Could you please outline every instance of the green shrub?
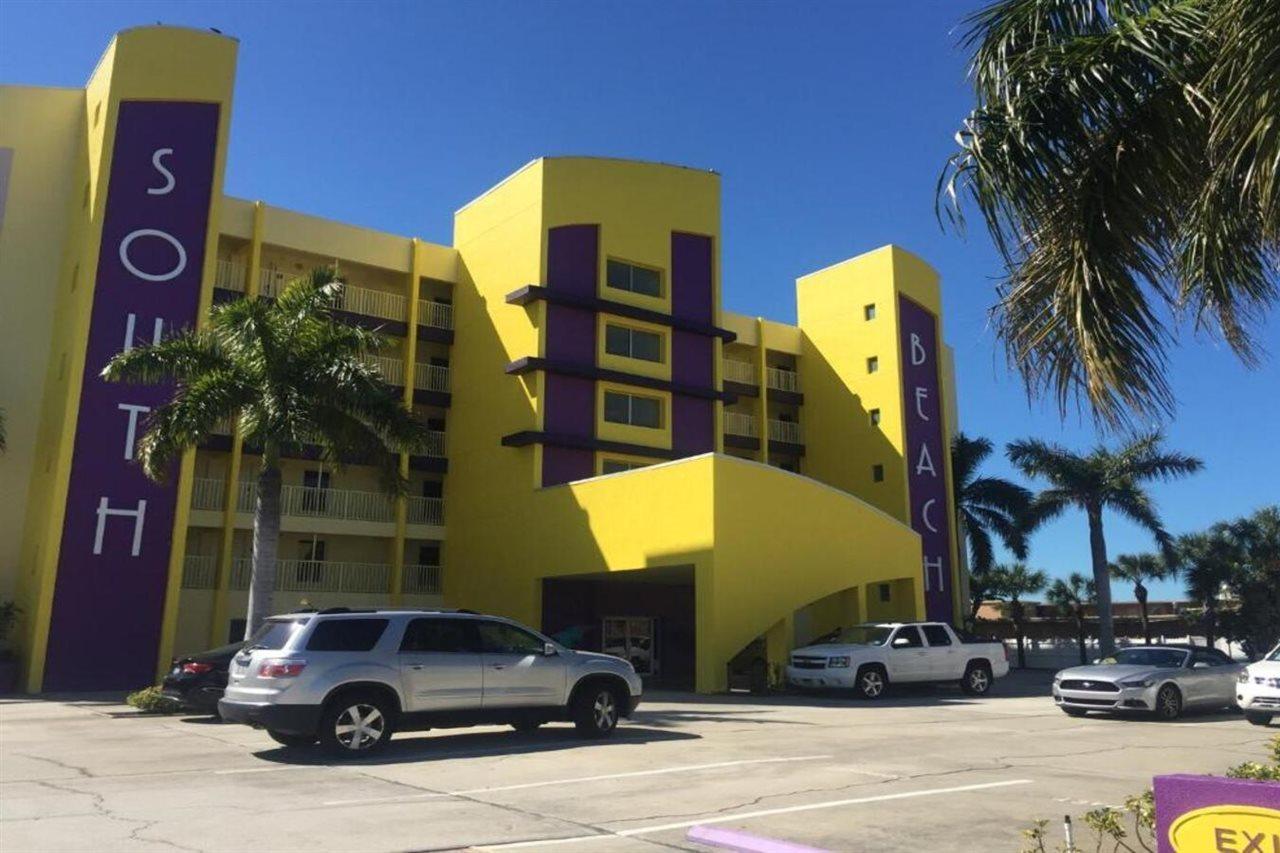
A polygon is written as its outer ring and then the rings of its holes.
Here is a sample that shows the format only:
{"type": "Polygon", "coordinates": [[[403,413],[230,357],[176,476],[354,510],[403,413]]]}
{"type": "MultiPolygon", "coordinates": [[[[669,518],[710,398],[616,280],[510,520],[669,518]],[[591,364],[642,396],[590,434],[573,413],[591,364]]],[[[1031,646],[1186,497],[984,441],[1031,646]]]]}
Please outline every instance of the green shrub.
{"type": "Polygon", "coordinates": [[[143,712],[165,714],[174,714],[180,712],[181,708],[177,702],[163,695],[159,687],[153,686],[130,693],[126,698],[127,704],[143,712]]]}

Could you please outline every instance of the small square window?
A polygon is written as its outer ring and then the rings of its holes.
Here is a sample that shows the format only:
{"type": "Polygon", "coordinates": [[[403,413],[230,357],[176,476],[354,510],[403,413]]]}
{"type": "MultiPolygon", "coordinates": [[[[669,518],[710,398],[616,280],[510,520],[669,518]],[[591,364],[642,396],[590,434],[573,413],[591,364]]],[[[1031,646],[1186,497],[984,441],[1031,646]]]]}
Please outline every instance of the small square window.
{"type": "Polygon", "coordinates": [[[872,356],[867,359],[867,373],[874,373],[878,371],[878,357],[872,356]]]}
{"type": "Polygon", "coordinates": [[[881,421],[881,411],[878,409],[871,409],[869,413],[871,425],[878,426],[881,421]]]}
{"type": "Polygon", "coordinates": [[[891,599],[891,585],[887,583],[881,583],[878,586],[879,601],[884,602],[889,602],[891,599]]]}
{"type": "Polygon", "coordinates": [[[864,316],[865,320],[870,321],[876,319],[876,308],[875,304],[868,304],[864,306],[864,316]]]}
{"type": "Polygon", "coordinates": [[[631,421],[633,425],[652,428],[661,428],[661,401],[654,398],[636,396],[631,398],[631,421]]]}
{"type": "Polygon", "coordinates": [[[606,286],[648,296],[661,297],[661,274],[656,270],[637,266],[620,261],[608,260],[606,266],[606,286]]]}
{"type": "Polygon", "coordinates": [[[629,420],[630,398],[624,394],[612,392],[606,392],[604,396],[604,417],[607,422],[626,424],[629,420]]]}
{"type": "Polygon", "coordinates": [[[872,465],[873,482],[883,482],[885,478],[884,466],[881,464],[872,465]]]}

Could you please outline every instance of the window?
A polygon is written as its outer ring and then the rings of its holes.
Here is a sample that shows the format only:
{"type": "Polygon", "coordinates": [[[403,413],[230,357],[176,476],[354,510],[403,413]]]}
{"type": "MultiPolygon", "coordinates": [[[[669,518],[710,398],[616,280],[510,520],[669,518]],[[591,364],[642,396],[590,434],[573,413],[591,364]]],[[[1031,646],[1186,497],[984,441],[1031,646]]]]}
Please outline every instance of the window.
{"type": "Polygon", "coordinates": [[[876,319],[876,308],[875,304],[868,304],[864,306],[864,316],[865,320],[870,321],[876,319]]]}
{"type": "Polygon", "coordinates": [[[627,460],[604,458],[601,463],[601,474],[612,474],[647,467],[648,463],[627,461],[627,460]]]}
{"type": "Polygon", "coordinates": [[[874,482],[883,482],[885,478],[884,466],[880,464],[872,465],[872,474],[874,482]]]}
{"type": "Polygon", "coordinates": [[[476,653],[480,650],[475,620],[456,618],[421,618],[412,620],[406,628],[400,647],[399,652],[452,653],[476,653]]]}
{"type": "MultiPolygon", "coordinates": [[[[270,619],[263,623],[249,639],[249,644],[256,648],[268,650],[275,650],[284,648],[293,636],[307,624],[307,618],[292,620],[270,619]]],[[[239,637],[243,638],[244,632],[243,620],[233,620],[233,628],[236,621],[241,621],[239,637]]]]}
{"type": "Polygon", "coordinates": [[[481,650],[488,654],[518,654],[522,655],[543,654],[546,641],[524,630],[502,622],[481,621],[477,623],[480,638],[481,650]]]}
{"type": "Polygon", "coordinates": [[[1232,662],[1223,653],[1215,649],[1198,649],[1193,652],[1192,659],[1192,668],[1216,667],[1226,665],[1232,662]]]}
{"type": "Polygon", "coordinates": [[[881,410],[877,408],[878,409],[871,409],[869,413],[870,417],[870,422],[872,426],[878,426],[881,421],[881,410]]]}
{"type": "Polygon", "coordinates": [[[326,620],[317,624],[307,644],[307,651],[369,651],[375,646],[385,631],[389,621],[384,618],[344,618],[326,620]]]}
{"type": "Polygon", "coordinates": [[[919,648],[924,646],[918,629],[914,626],[904,626],[899,628],[892,641],[891,645],[895,648],[919,648]]]}
{"type": "Polygon", "coordinates": [[[656,270],[609,259],[607,263],[606,283],[608,287],[654,297],[661,297],[661,274],[656,270]]]}
{"type": "Polygon", "coordinates": [[[878,371],[878,357],[873,356],[867,359],[867,373],[874,373],[878,371]]]}
{"type": "Polygon", "coordinates": [[[891,599],[891,585],[887,583],[880,583],[878,586],[878,594],[880,602],[889,602],[891,599]]]}
{"type": "Polygon", "coordinates": [[[422,484],[422,496],[425,498],[442,498],[442,481],[434,480],[424,480],[422,484]]]}
{"type": "Polygon", "coordinates": [[[925,625],[923,629],[924,634],[930,646],[934,647],[947,646],[951,645],[951,641],[945,628],[940,625],[925,625]]]}
{"type": "Polygon", "coordinates": [[[604,395],[604,419],[609,422],[658,429],[662,427],[662,403],[661,399],[632,395],[619,392],[606,391],[604,395]]]}
{"type": "Polygon", "coordinates": [[[661,334],[606,323],[605,350],[610,354],[659,363],[663,361],[663,339],[661,334]]]}
{"type": "Polygon", "coordinates": [[[327,506],[328,496],[327,491],[330,487],[330,472],[314,469],[304,471],[303,480],[302,508],[304,512],[319,513],[324,512],[327,506]]]}

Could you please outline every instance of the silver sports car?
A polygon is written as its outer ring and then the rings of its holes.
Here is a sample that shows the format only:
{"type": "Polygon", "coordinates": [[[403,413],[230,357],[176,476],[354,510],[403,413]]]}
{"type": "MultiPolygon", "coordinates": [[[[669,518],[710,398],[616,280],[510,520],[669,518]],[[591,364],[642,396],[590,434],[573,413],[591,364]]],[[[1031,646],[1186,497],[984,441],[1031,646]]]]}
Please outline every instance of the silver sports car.
{"type": "Polygon", "coordinates": [[[1088,666],[1075,667],[1061,671],[1055,676],[1052,691],[1055,703],[1070,716],[1082,716],[1090,711],[1154,713],[1161,719],[1173,720],[1188,708],[1223,708],[1232,706],[1237,677],[1243,667],[1217,649],[1196,646],[1165,645],[1124,648],[1088,666]]]}

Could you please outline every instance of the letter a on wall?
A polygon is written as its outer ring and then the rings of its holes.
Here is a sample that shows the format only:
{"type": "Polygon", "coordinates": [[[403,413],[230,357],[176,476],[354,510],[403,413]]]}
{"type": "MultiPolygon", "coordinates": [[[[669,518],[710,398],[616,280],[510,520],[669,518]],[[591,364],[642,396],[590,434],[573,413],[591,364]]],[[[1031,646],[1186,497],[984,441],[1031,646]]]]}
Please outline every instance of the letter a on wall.
{"type": "Polygon", "coordinates": [[[137,316],[155,317],[155,329],[175,330],[194,325],[197,315],[214,174],[220,107],[212,103],[125,101],[120,104],[104,216],[51,619],[43,686],[45,690],[97,690],[134,688],[152,683],[156,668],[176,506],[176,482],[150,482],[132,457],[134,444],[141,431],[139,413],[152,411],[170,398],[173,388],[105,383],[99,375],[108,360],[132,342],[137,316]]]}

